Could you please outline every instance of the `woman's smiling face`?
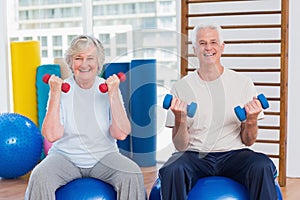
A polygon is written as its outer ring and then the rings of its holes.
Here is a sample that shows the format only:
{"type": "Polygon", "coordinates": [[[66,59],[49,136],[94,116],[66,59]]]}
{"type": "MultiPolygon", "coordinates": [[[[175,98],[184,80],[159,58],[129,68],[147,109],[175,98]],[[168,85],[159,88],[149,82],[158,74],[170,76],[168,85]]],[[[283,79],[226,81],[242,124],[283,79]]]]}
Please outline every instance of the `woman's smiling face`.
{"type": "Polygon", "coordinates": [[[72,61],[72,67],[71,67],[73,71],[75,79],[79,84],[84,83],[84,84],[89,83],[93,83],[95,78],[98,74],[99,67],[98,65],[97,50],[95,46],[91,45],[87,50],[74,55],[72,61]]]}

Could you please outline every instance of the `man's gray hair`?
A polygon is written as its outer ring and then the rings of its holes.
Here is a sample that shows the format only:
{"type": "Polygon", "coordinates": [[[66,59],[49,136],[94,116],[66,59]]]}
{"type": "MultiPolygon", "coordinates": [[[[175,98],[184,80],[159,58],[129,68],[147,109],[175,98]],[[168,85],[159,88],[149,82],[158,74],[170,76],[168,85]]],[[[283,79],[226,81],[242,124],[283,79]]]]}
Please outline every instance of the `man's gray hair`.
{"type": "Polygon", "coordinates": [[[213,23],[202,23],[204,24],[199,24],[195,26],[191,32],[190,36],[191,42],[192,40],[192,45],[195,47],[196,46],[197,34],[198,31],[204,29],[208,28],[216,30],[218,32],[220,44],[222,44],[224,42],[223,39],[221,26],[217,24],[213,23]]]}

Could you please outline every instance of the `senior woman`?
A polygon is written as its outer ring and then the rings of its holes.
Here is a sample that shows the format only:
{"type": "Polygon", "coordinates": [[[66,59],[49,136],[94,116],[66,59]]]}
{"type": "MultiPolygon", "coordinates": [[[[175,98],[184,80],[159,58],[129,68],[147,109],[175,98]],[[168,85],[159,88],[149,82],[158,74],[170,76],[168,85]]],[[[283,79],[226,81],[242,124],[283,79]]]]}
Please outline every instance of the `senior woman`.
{"type": "Polygon", "coordinates": [[[113,186],[117,193],[117,199],[124,200],[137,200],[146,199],[145,190],[142,173],[139,167],[136,163],[119,153],[116,140],[123,140],[131,133],[131,128],[130,123],[125,111],[123,102],[119,87],[120,79],[115,75],[111,76],[105,80],[98,77],[104,62],[104,49],[100,41],[92,36],[86,35],[80,35],[73,39],[70,46],[67,50],[65,56],[65,60],[72,72],[72,75],[64,81],[70,84],[71,88],[67,93],[62,93],[61,88],[63,80],[56,76],[52,75],[49,80],[50,91],[49,96],[47,110],[42,127],[42,133],[45,138],[53,144],[46,158],[39,164],[35,167],[31,174],[25,196],[27,200],[55,199],[55,191],[60,187],[75,179],[85,177],[92,177],[104,181],[113,186]],[[97,86],[105,82],[108,87],[108,93],[101,93],[97,86]]]}

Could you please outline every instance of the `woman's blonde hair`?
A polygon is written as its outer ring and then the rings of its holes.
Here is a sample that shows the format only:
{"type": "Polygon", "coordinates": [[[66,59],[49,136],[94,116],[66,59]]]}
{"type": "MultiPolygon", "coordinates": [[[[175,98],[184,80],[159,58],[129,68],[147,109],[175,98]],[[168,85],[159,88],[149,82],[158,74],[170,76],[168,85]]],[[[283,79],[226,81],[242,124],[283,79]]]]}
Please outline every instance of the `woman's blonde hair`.
{"type": "Polygon", "coordinates": [[[75,36],[72,41],[69,48],[66,50],[65,55],[65,61],[67,65],[71,68],[72,64],[73,56],[77,54],[85,51],[91,47],[91,46],[95,46],[97,50],[98,69],[98,73],[100,74],[104,63],[105,61],[105,55],[104,48],[101,42],[96,38],[92,36],[86,35],[80,35],[76,37],[75,36]]]}

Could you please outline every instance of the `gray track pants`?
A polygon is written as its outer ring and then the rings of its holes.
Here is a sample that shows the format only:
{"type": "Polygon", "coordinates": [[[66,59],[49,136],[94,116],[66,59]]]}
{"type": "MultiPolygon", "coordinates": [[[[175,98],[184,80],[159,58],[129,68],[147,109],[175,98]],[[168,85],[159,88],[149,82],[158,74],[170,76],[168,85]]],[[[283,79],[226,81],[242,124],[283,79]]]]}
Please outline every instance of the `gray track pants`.
{"type": "Polygon", "coordinates": [[[117,200],[146,200],[146,191],[144,186],[143,175],[139,167],[136,163],[119,153],[110,153],[101,160],[92,168],[79,168],[63,156],[57,154],[53,155],[49,155],[39,164],[33,170],[30,177],[25,196],[25,200],[55,200],[55,191],[60,187],[77,178],[86,177],[91,177],[99,179],[112,185],[117,192],[117,200]]]}

